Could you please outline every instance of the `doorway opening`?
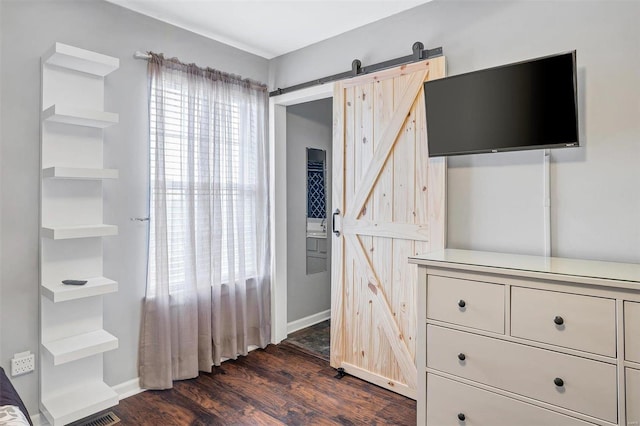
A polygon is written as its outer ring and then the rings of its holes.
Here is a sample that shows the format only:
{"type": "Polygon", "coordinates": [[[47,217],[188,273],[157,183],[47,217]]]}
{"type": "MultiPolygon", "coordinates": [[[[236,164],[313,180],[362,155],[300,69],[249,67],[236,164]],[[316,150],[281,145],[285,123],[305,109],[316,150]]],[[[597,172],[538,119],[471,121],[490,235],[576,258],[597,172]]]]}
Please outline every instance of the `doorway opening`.
{"type": "Polygon", "coordinates": [[[329,220],[331,209],[332,126],[333,119],[331,98],[326,98],[287,107],[287,250],[287,340],[318,356],[327,351],[328,361],[329,337],[330,326],[316,327],[319,323],[327,321],[331,315],[331,232],[329,220]]]}
{"type": "MultiPolygon", "coordinates": [[[[307,333],[322,331],[328,343],[331,295],[330,291],[331,257],[330,209],[332,124],[332,105],[333,85],[321,85],[270,98],[269,117],[271,148],[271,220],[273,264],[272,307],[272,343],[280,343],[293,333],[312,327],[307,333]],[[325,197],[324,216],[317,212],[318,206],[310,202],[310,195],[318,195],[318,190],[311,194],[308,186],[310,173],[317,180],[324,180],[325,197]],[[323,166],[318,165],[317,151],[324,151],[325,157],[323,179],[317,179],[323,166]],[[318,139],[311,136],[323,133],[323,144],[318,145],[318,139]],[[303,298],[309,297],[313,306],[305,304],[303,298]],[[289,147],[295,147],[294,153],[289,152],[289,147]],[[323,120],[318,119],[319,115],[324,116],[323,120]]],[[[318,351],[329,351],[316,345],[318,351]]],[[[315,336],[312,341],[320,342],[315,336]]]]}

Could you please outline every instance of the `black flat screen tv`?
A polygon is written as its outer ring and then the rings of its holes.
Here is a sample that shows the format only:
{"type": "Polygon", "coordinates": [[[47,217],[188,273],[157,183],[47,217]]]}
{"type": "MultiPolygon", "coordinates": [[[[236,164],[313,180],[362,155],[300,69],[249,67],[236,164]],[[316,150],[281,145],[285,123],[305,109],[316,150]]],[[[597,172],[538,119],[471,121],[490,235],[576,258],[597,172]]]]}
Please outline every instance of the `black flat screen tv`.
{"type": "Polygon", "coordinates": [[[576,67],[576,51],[564,53],[430,81],[424,83],[429,157],[480,153],[579,146],[578,135],[576,67]]]}

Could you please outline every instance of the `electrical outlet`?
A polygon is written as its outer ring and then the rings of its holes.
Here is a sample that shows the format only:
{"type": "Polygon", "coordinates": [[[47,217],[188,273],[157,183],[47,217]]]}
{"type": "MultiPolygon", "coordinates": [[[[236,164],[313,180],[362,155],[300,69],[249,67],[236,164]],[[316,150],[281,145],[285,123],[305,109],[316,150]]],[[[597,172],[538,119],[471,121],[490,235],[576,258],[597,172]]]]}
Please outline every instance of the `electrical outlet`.
{"type": "Polygon", "coordinates": [[[35,367],[35,355],[29,351],[15,354],[11,361],[11,374],[13,377],[25,374],[34,371],[35,367]]]}

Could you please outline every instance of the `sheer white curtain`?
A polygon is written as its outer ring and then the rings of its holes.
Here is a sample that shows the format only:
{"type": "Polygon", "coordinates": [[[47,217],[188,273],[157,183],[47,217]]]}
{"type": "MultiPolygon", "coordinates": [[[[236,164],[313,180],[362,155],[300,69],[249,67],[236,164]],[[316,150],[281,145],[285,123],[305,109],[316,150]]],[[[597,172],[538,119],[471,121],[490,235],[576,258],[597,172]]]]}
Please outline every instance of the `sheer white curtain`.
{"type": "Polygon", "coordinates": [[[270,268],[268,206],[268,159],[266,135],[267,86],[210,69],[203,69],[153,54],[149,62],[150,174],[150,222],[147,291],[144,303],[139,366],[142,387],[152,389],[171,388],[173,380],[197,377],[199,371],[211,371],[212,365],[219,365],[222,357],[231,358],[246,354],[250,345],[264,347],[270,342],[270,268]]]}

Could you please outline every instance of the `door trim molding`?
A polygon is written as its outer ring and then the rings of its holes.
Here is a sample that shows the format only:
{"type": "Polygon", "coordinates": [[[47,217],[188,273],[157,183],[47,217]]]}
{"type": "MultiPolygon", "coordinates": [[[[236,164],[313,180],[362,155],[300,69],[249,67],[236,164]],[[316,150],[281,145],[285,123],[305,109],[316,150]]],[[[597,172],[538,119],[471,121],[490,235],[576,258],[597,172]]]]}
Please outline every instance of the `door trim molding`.
{"type": "Polygon", "coordinates": [[[269,191],[270,201],[270,224],[272,260],[271,265],[271,343],[278,344],[287,337],[287,197],[286,188],[287,184],[286,169],[286,107],[316,100],[333,97],[333,84],[325,84],[269,98],[269,171],[270,187],[269,191]]]}

